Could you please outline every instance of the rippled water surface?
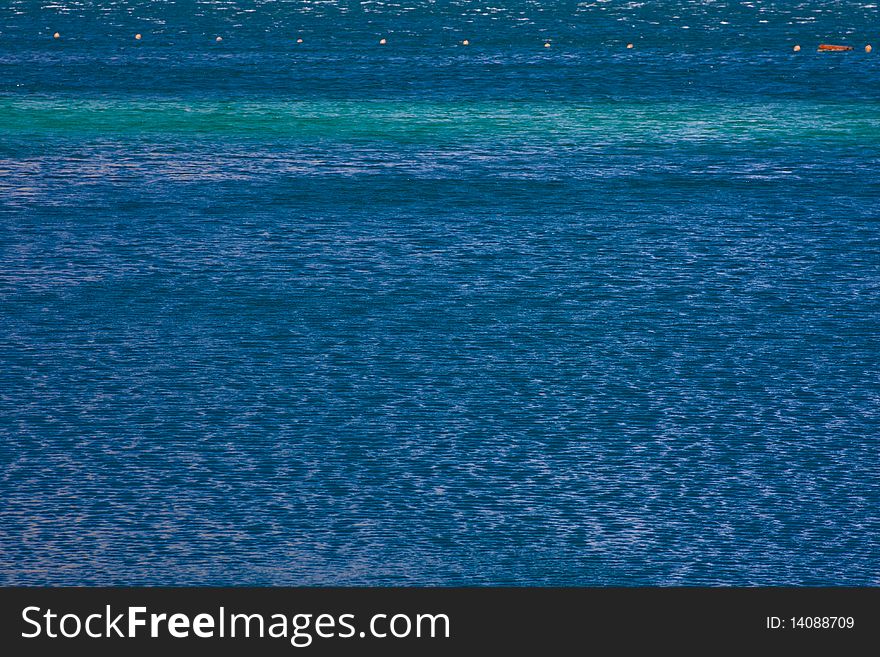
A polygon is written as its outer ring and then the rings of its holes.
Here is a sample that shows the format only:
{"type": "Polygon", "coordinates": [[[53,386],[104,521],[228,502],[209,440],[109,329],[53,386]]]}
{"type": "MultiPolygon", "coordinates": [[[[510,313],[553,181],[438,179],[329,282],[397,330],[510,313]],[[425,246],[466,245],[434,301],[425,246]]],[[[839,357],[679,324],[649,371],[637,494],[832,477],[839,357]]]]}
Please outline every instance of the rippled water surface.
{"type": "Polygon", "coordinates": [[[877,4],[856,1],[480,2],[8,1],[0,14],[0,584],[406,584],[627,585],[880,584],[880,236],[880,64],[877,4]],[[822,41],[855,46],[851,53],[817,54],[822,41]]]}

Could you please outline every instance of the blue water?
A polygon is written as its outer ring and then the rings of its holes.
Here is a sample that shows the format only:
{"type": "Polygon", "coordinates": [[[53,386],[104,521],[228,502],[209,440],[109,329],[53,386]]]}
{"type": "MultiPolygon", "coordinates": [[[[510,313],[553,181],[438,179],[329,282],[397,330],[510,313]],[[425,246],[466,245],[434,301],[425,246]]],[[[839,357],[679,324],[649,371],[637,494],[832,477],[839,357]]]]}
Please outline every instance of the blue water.
{"type": "Polygon", "coordinates": [[[871,2],[426,2],[85,2],[17,0],[0,6],[0,578],[2,584],[880,585],[880,236],[880,51],[865,54],[880,16],[871,2]],[[818,54],[820,41],[853,45],[850,53],[818,54]]]}

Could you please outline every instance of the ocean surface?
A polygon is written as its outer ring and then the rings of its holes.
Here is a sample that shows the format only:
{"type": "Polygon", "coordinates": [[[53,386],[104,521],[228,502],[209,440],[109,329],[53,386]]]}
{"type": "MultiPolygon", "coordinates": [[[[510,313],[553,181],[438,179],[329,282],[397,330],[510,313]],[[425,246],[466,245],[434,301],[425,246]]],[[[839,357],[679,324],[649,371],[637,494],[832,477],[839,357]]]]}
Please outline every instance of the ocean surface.
{"type": "Polygon", "coordinates": [[[863,1],[457,2],[6,0],[0,8],[0,584],[515,585],[879,585],[880,576],[880,9],[863,1]],[[853,45],[849,53],[817,54],[820,42],[853,45]]]}

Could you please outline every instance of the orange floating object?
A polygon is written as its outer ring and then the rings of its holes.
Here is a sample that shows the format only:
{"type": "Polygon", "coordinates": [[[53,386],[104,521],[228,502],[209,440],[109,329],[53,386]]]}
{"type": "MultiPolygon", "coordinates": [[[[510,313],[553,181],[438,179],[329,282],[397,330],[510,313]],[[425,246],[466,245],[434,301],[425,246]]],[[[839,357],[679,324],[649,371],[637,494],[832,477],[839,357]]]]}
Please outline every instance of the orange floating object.
{"type": "Polygon", "coordinates": [[[818,50],[824,52],[835,52],[850,51],[854,49],[850,46],[837,45],[823,44],[818,45],[818,50]]]}

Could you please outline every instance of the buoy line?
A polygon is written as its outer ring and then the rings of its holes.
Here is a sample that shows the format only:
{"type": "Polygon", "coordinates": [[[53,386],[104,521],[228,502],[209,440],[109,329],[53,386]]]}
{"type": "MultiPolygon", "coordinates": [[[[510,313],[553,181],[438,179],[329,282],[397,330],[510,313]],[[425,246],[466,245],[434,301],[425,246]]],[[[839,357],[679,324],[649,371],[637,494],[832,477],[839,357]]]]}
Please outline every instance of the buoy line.
{"type": "MultiPolygon", "coordinates": [[[[846,52],[855,50],[853,46],[821,43],[817,47],[817,52],[846,52]]],[[[552,40],[548,39],[543,39],[543,48],[548,49],[552,47],[552,40]]],[[[470,40],[465,38],[456,43],[462,46],[470,46],[470,40]]],[[[870,53],[874,50],[871,44],[868,44],[864,46],[864,53],[870,53]]],[[[385,37],[381,37],[378,42],[379,45],[384,46],[388,44],[388,39],[385,37]]],[[[792,47],[792,51],[796,53],[802,51],[801,45],[796,44],[792,47]]],[[[143,33],[136,33],[133,38],[137,41],[143,40],[143,33]]],[[[52,38],[56,40],[61,39],[61,33],[57,31],[52,34],[52,38]]],[[[627,42],[624,47],[629,50],[634,49],[635,45],[631,42],[627,42]]],[[[218,43],[223,42],[223,36],[217,35],[213,40],[218,43]]],[[[295,39],[295,44],[303,44],[305,40],[301,37],[295,39]]]]}

